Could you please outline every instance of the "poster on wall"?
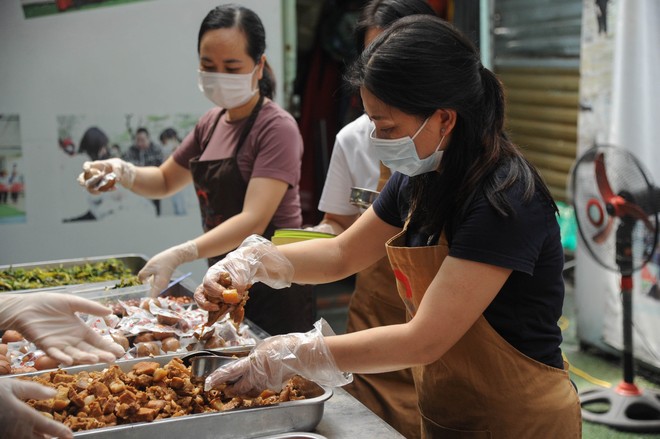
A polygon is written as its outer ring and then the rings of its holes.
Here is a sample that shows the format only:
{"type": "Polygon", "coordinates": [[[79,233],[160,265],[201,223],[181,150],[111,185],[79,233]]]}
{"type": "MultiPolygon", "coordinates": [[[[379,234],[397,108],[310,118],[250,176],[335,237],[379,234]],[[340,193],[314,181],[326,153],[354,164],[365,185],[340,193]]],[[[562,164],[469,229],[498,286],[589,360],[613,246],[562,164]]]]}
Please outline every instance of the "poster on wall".
{"type": "Polygon", "coordinates": [[[24,186],[25,185],[22,162],[22,148],[20,134],[19,114],[0,114],[0,224],[26,223],[24,186]]]}
{"type": "Polygon", "coordinates": [[[31,18],[60,14],[68,12],[81,11],[102,7],[120,5],[151,0],[20,0],[24,15],[26,19],[31,18]]]}
{"type": "Polygon", "coordinates": [[[62,177],[61,200],[62,223],[71,223],[86,221],[94,221],[122,217],[153,219],[160,217],[198,215],[194,190],[190,184],[180,192],[161,200],[152,200],[136,195],[120,186],[115,190],[93,195],[78,184],[77,177],[81,173],[84,162],[109,159],[117,157],[139,166],[159,166],[169,157],[194,126],[200,115],[188,114],[164,115],[147,115],[126,114],[113,116],[71,115],[57,115],[59,160],[62,177]]]}

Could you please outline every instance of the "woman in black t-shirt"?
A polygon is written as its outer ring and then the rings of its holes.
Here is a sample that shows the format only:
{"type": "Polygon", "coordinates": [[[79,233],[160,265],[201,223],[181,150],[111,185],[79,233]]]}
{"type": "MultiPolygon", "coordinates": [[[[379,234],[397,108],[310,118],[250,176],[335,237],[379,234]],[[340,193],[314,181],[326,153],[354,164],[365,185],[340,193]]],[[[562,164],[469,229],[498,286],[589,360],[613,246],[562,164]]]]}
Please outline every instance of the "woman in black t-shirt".
{"type": "Polygon", "coordinates": [[[504,99],[502,86],[494,74],[482,66],[475,47],[448,23],[429,15],[402,18],[385,30],[364,52],[349,73],[349,83],[359,88],[366,112],[375,124],[370,139],[381,161],[395,172],[374,205],[339,237],[275,247],[264,243],[244,247],[209,269],[203,288],[216,298],[220,289],[216,281],[222,271],[249,273],[247,281],[254,282],[272,277],[306,283],[325,283],[361,270],[387,253],[410,319],[407,323],[375,328],[338,336],[324,336],[321,325],[310,333],[272,337],[257,347],[250,356],[216,371],[207,381],[208,388],[235,379],[234,390],[243,391],[253,388],[278,388],[286,378],[296,373],[325,385],[342,385],[351,378],[345,372],[374,373],[413,367],[422,420],[421,437],[502,438],[534,437],[572,438],[581,436],[580,402],[561,358],[559,320],[563,303],[562,252],[554,202],[541,177],[504,133],[504,99]]]}

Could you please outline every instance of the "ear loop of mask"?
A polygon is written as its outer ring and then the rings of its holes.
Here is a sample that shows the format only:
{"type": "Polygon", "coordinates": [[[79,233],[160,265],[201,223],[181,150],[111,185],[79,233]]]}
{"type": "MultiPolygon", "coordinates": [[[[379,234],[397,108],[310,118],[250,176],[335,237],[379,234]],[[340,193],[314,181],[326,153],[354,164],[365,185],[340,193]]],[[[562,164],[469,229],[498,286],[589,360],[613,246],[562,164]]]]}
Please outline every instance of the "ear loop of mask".
{"type": "Polygon", "coordinates": [[[442,128],[441,133],[442,133],[442,137],[439,144],[438,145],[435,151],[435,152],[439,151],[441,147],[446,136],[445,132],[446,132],[445,128],[442,128]]]}

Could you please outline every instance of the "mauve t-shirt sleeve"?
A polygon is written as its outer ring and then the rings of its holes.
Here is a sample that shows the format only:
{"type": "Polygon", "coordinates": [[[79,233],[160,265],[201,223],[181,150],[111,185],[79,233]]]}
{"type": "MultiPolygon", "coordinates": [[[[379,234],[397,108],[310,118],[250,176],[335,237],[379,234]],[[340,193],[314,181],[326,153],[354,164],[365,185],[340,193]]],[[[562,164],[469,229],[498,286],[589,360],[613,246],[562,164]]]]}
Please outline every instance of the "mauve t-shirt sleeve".
{"type": "Polygon", "coordinates": [[[281,113],[276,117],[269,119],[265,126],[259,130],[259,137],[257,141],[259,148],[252,171],[251,178],[269,178],[283,181],[291,187],[297,186],[300,179],[300,172],[303,149],[303,141],[297,125],[293,119],[281,113]]]}
{"type": "Polygon", "coordinates": [[[172,154],[174,161],[181,166],[189,170],[190,166],[189,163],[191,159],[200,155],[201,153],[201,147],[200,142],[208,135],[208,131],[216,117],[217,113],[221,109],[217,108],[209,111],[201,117],[193,129],[185,137],[181,143],[172,154]]]}

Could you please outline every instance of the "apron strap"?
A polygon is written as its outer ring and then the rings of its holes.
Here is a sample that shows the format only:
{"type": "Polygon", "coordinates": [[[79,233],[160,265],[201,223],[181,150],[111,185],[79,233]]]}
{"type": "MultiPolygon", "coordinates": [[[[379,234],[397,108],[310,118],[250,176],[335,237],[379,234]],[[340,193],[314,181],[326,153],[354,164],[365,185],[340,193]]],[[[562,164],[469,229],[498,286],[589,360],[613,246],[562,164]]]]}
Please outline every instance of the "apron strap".
{"type": "Polygon", "coordinates": [[[246,139],[252,128],[261,109],[263,105],[264,100],[264,96],[261,94],[259,99],[248,118],[239,138],[234,154],[234,157],[237,157],[239,151],[246,139]]]}
{"type": "MultiPolygon", "coordinates": [[[[238,140],[236,148],[234,152],[234,156],[235,158],[246,139],[253,126],[260,111],[263,105],[264,100],[264,96],[262,94],[249,116],[238,140]]],[[[224,108],[218,113],[206,137],[200,146],[202,152],[206,149],[221,117],[228,111],[224,108]]]]}
{"type": "Polygon", "coordinates": [[[200,145],[201,153],[205,150],[208,145],[218,123],[222,115],[226,113],[226,109],[223,108],[218,114],[215,119],[206,137],[202,143],[200,145]]]}

